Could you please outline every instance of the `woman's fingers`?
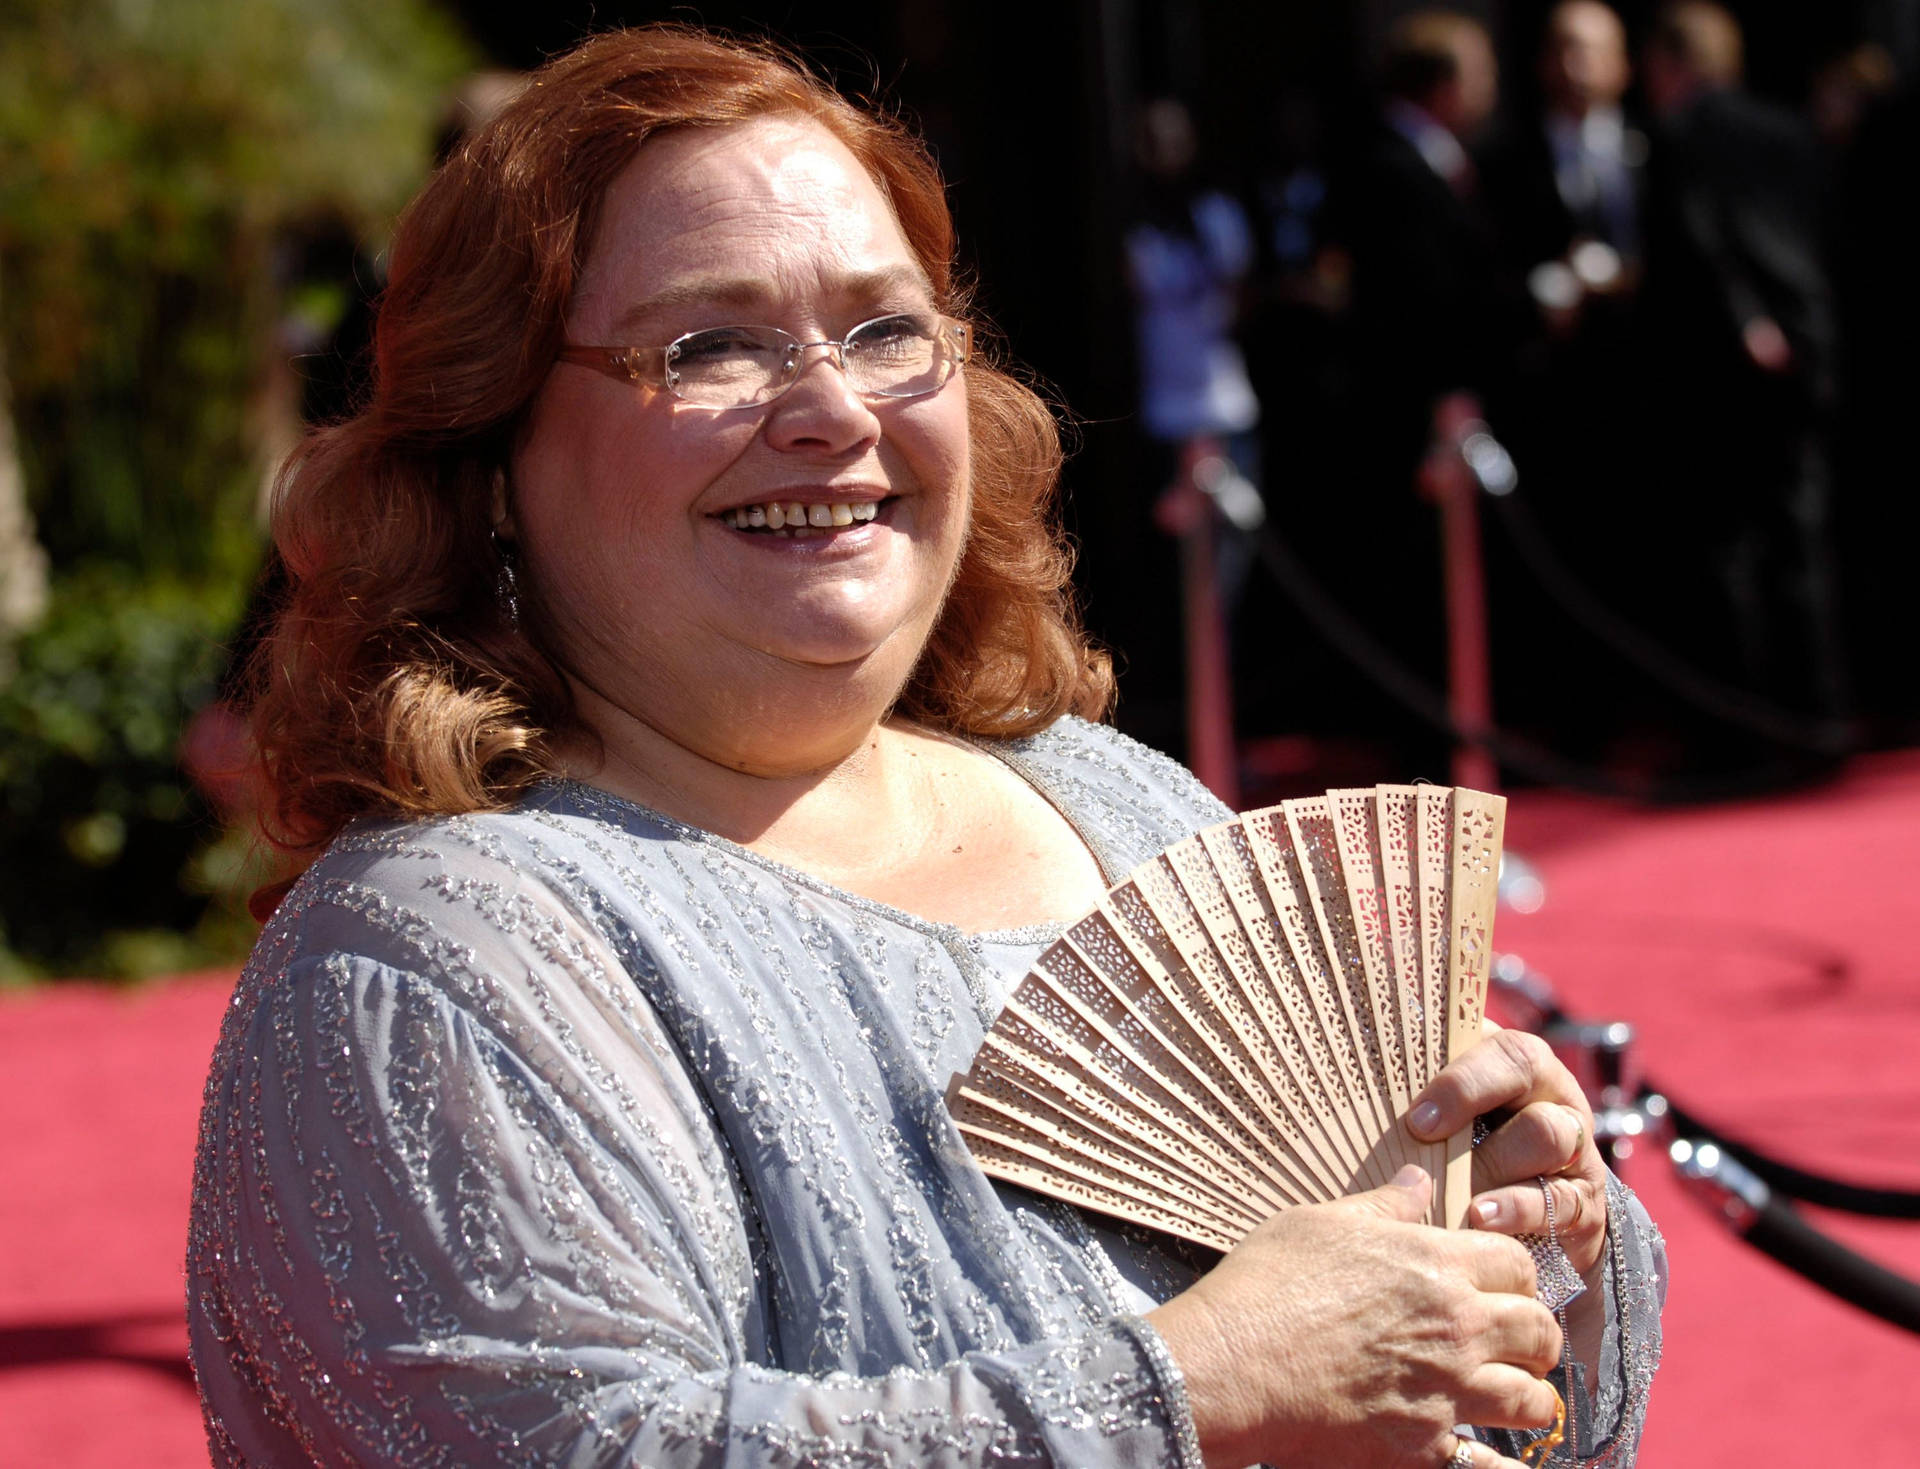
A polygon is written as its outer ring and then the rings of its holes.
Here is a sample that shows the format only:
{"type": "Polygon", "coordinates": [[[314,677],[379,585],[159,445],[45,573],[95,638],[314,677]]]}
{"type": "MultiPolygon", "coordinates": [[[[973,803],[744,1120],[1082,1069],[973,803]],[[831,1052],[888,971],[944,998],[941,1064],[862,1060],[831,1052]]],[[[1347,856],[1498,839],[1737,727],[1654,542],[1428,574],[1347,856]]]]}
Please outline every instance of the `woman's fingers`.
{"type": "Polygon", "coordinates": [[[1489,1445],[1456,1439],[1453,1443],[1441,1445],[1433,1462],[1437,1469],[1452,1469],[1458,1461],[1452,1457],[1464,1445],[1466,1452],[1463,1469],[1527,1469],[1524,1464],[1500,1454],[1489,1445]]]}
{"type": "Polygon", "coordinates": [[[1438,1139],[1461,1131],[1489,1112],[1502,1118],[1473,1151],[1473,1181],[1476,1197],[1468,1217],[1479,1228],[1508,1233],[1548,1233],[1542,1179],[1554,1190],[1554,1229],[1577,1269],[1584,1274],[1593,1269],[1604,1243],[1606,1220],[1606,1170],[1593,1140],[1591,1111],[1575,1080],[1542,1039],[1522,1031],[1495,1031],[1444,1070],[1429,1084],[1408,1115],[1408,1125],[1416,1137],[1438,1139]]]}
{"type": "Polygon", "coordinates": [[[1577,1083],[1543,1040],[1527,1032],[1501,1030],[1487,1035],[1464,1055],[1444,1068],[1423,1090],[1409,1113],[1408,1123],[1415,1136],[1433,1141],[1470,1128],[1477,1115],[1508,1109],[1518,1110],[1540,1101],[1560,1103],[1586,1115],[1589,1109],[1577,1083]]]}
{"type": "Polygon", "coordinates": [[[1517,1368],[1535,1378],[1542,1378],[1561,1361],[1563,1342],[1562,1331],[1552,1312],[1536,1300],[1514,1296],[1494,1297],[1487,1308],[1485,1349],[1489,1365],[1504,1365],[1517,1368]]]}
{"type": "MultiPolygon", "coordinates": [[[[1417,1177],[1341,1203],[1286,1210],[1264,1223],[1196,1284],[1148,1316],[1185,1374],[1197,1430],[1210,1461],[1296,1463],[1339,1469],[1388,1464],[1440,1469],[1455,1445],[1450,1426],[1464,1421],[1533,1429],[1553,1422],[1553,1395],[1538,1379],[1561,1359],[1560,1324],[1535,1298],[1535,1265],[1525,1246],[1497,1231],[1441,1231],[1416,1222],[1425,1201],[1425,1180],[1417,1177]],[[1443,1442],[1446,1452],[1423,1462],[1428,1445],[1443,1442]],[[1383,1358],[1398,1364],[1391,1374],[1376,1370],[1383,1358]]],[[[1484,1446],[1473,1461],[1483,1469],[1503,1462],[1484,1446]]]]}
{"type": "Polygon", "coordinates": [[[1532,1180],[1491,1190],[1476,1196],[1467,1214],[1472,1228],[1505,1235],[1522,1234],[1545,1235],[1550,1232],[1542,1181],[1551,1192],[1554,1207],[1551,1231],[1561,1236],[1583,1236],[1599,1222],[1603,1222],[1603,1213],[1597,1220],[1595,1193],[1584,1179],[1564,1177],[1532,1180]]]}
{"type": "Polygon", "coordinates": [[[1493,1295],[1528,1301],[1534,1296],[1537,1284],[1534,1260],[1524,1247],[1500,1233],[1481,1233],[1464,1231],[1447,1233],[1436,1248],[1453,1254],[1463,1262],[1467,1281],[1477,1290],[1493,1295]]]}
{"type": "Polygon", "coordinates": [[[1491,1361],[1469,1374],[1457,1405],[1469,1421],[1489,1427],[1540,1429],[1553,1426],[1561,1410],[1559,1396],[1555,1388],[1540,1377],[1508,1364],[1491,1361]]]}
{"type": "Polygon", "coordinates": [[[1555,1235],[1583,1276],[1593,1268],[1603,1247],[1607,1220],[1606,1170],[1593,1141],[1589,1114],[1582,1108],[1555,1101],[1537,1101],[1524,1106],[1493,1129],[1474,1150],[1472,1167],[1475,1195],[1466,1217],[1473,1228],[1507,1234],[1555,1235]],[[1547,1209],[1548,1191],[1554,1203],[1550,1222],[1547,1209]]]}
{"type": "Polygon", "coordinates": [[[1537,1102],[1527,1106],[1495,1127],[1473,1151],[1472,1166],[1473,1188],[1477,1194],[1520,1180],[1579,1168],[1590,1136],[1586,1111],[1557,1102],[1537,1102]]]}

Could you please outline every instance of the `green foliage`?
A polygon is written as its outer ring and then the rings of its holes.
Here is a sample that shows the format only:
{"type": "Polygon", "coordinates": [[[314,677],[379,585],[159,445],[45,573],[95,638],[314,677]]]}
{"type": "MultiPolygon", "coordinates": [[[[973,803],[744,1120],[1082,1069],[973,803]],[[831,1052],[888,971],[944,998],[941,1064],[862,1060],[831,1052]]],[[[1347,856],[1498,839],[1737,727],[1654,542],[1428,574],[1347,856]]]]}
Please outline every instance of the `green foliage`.
{"type": "Polygon", "coordinates": [[[422,176],[445,91],[470,62],[451,26],[418,0],[14,0],[0,14],[0,321],[30,502],[55,566],[106,557],[144,570],[227,575],[253,558],[249,528],[267,464],[253,424],[273,408],[258,395],[280,310],[272,270],[275,242],[303,221],[342,219],[363,233],[378,233],[422,176]]]}
{"type": "Polygon", "coordinates": [[[223,958],[246,929],[232,901],[250,877],[246,840],[219,836],[175,765],[183,723],[208,697],[260,546],[255,506],[293,415],[282,333],[311,335],[340,313],[341,287],[275,279],[288,240],[325,226],[376,240],[424,173],[444,96],[473,61],[462,38],[429,0],[10,0],[0,8],[0,346],[30,507],[55,572],[47,622],[17,645],[17,674],[0,684],[0,979],[25,971],[134,972],[223,958]]]}
{"type": "MultiPolygon", "coordinates": [[[[236,612],[233,594],[211,594],[174,582],[133,583],[98,570],[58,586],[48,618],[17,645],[17,673],[0,691],[0,797],[0,948],[12,949],[11,967],[102,973],[124,972],[136,933],[187,934],[203,921],[213,892],[200,876],[199,854],[217,834],[176,763],[176,746],[186,719],[209,697],[222,660],[219,639],[236,612]]],[[[217,962],[232,952],[211,929],[203,942],[174,939],[165,965],[217,962]]],[[[241,902],[236,871],[225,908],[241,902]]]]}

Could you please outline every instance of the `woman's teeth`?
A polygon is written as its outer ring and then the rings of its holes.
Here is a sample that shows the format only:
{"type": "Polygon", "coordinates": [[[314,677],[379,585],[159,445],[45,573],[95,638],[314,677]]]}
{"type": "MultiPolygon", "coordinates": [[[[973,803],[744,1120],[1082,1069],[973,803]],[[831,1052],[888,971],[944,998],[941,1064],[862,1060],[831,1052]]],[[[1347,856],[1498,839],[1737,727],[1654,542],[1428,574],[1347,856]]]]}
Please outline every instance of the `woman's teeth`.
{"type": "Polygon", "coordinates": [[[800,537],[810,535],[814,529],[828,529],[848,526],[876,519],[880,505],[872,501],[815,503],[775,502],[739,507],[720,516],[723,521],[738,529],[777,531],[800,537]]]}

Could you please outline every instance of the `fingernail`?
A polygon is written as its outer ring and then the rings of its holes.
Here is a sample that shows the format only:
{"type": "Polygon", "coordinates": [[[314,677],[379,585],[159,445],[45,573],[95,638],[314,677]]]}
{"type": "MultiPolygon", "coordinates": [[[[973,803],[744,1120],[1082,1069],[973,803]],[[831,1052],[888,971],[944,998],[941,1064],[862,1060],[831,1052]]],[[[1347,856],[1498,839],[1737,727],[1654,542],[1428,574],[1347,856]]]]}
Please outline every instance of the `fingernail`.
{"type": "Polygon", "coordinates": [[[1412,1109],[1408,1118],[1411,1129],[1418,1134],[1430,1134],[1436,1127],[1440,1119],[1440,1109],[1437,1104],[1430,1101],[1420,1103],[1412,1109]]]}
{"type": "Polygon", "coordinates": [[[1423,1169],[1413,1164],[1406,1164],[1394,1176],[1392,1181],[1394,1185],[1405,1188],[1413,1188],[1425,1179],[1426,1175],[1423,1169]]]}
{"type": "Polygon", "coordinates": [[[1491,1199],[1481,1199],[1472,1205],[1473,1213],[1480,1224],[1490,1226],[1498,1222],[1501,1210],[1498,1203],[1491,1199]]]}

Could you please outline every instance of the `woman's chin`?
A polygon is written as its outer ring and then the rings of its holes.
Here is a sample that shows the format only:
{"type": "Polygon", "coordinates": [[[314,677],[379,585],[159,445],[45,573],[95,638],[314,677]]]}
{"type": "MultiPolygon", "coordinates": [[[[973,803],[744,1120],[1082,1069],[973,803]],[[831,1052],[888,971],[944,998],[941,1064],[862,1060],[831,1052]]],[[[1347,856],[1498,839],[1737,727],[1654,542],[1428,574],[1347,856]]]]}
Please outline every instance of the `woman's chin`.
{"type": "Polygon", "coordinates": [[[932,624],[916,619],[910,623],[861,615],[799,614],[787,621],[763,645],[765,651],[800,674],[827,680],[901,682],[917,661],[932,624]]]}

